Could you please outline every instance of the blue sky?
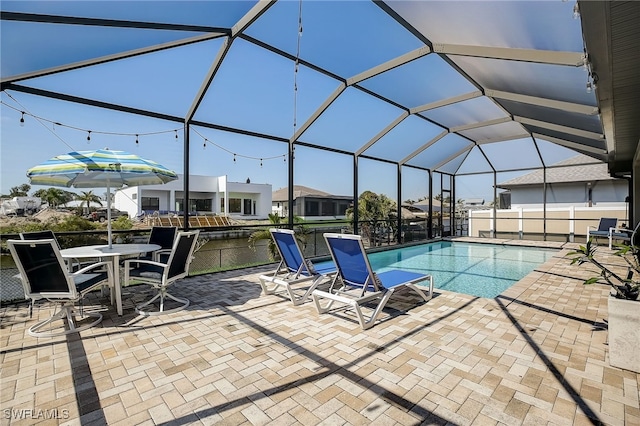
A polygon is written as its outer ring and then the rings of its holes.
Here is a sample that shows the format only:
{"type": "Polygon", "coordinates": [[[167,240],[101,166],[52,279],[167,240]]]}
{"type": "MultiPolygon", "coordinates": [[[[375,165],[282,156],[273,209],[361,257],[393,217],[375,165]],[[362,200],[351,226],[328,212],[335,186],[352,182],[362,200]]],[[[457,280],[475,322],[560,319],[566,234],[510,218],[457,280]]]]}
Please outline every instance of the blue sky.
{"type": "MultiPolygon", "coordinates": [[[[25,170],[56,155],[72,151],[105,148],[128,151],[156,161],[183,174],[183,132],[180,123],[148,118],[10,91],[2,94],[0,165],[0,190],[6,194],[10,188],[28,182],[25,170]],[[23,128],[19,124],[21,110],[27,112],[23,128]],[[106,135],[99,132],[119,133],[128,135],[106,135]]],[[[301,65],[295,75],[292,61],[239,38],[235,40],[193,119],[288,139],[294,130],[294,110],[298,127],[338,88],[340,80],[301,65]],[[299,89],[294,97],[294,75],[299,89]]],[[[184,117],[224,40],[215,39],[44,77],[18,83],[48,90],[184,117]]],[[[304,34],[300,41],[301,57],[342,77],[349,77],[423,46],[421,42],[369,2],[304,2],[304,34]],[[332,31],[327,32],[324,18],[332,18],[332,31]],[[363,50],[362,45],[377,47],[363,50]]],[[[2,69],[5,75],[106,55],[195,35],[189,32],[180,33],[134,29],[83,27],[80,38],[71,26],[2,22],[2,69]]],[[[288,186],[287,143],[193,126],[191,133],[191,174],[226,176],[232,181],[272,184],[274,190],[288,186]]],[[[358,150],[401,114],[402,110],[349,86],[303,135],[301,140],[335,149],[358,150]]],[[[429,55],[362,82],[364,86],[409,107],[474,91],[469,82],[452,73],[450,66],[436,55],[429,55]]],[[[352,156],[297,146],[295,161],[295,183],[339,195],[353,194],[352,156]]],[[[278,2],[245,32],[250,35],[291,54],[296,54],[298,1],[278,2]]],[[[365,153],[397,161],[435,136],[443,129],[415,117],[407,118],[365,153]]],[[[81,7],[98,17],[143,19],[153,12],[161,20],[162,10],[149,11],[144,2],[88,2],[57,3],[19,2],[16,10],[46,13],[65,13],[58,7],[81,7]]],[[[559,43],[561,49],[575,49],[580,40],[579,24],[570,19],[571,6],[557,1],[524,15],[523,21],[548,19],[546,8],[563,8],[553,20],[569,21],[563,37],[547,40],[518,39],[518,27],[508,26],[509,42],[516,40],[521,48],[549,47],[544,43],[559,43]]],[[[370,190],[397,198],[396,165],[359,159],[359,192],[370,190]]],[[[221,2],[196,2],[202,13],[183,17],[178,6],[173,12],[177,20],[195,19],[197,24],[231,26],[252,4],[247,2],[228,2],[224,14],[209,11],[221,2]]],[[[518,144],[497,143],[485,147],[504,168],[535,166],[539,162],[531,153],[534,145],[528,139],[518,144]]],[[[451,133],[414,159],[418,164],[435,164],[471,142],[451,133]]],[[[456,198],[492,198],[492,174],[459,178],[456,198]]],[[[402,200],[423,198],[428,192],[426,172],[403,167],[402,200]]],[[[475,148],[461,169],[487,172],[490,167],[475,148]]],[[[550,164],[573,155],[571,151],[543,143],[545,160],[550,164]]],[[[472,110],[478,121],[493,119],[502,112],[488,101],[482,108],[472,110]]],[[[434,119],[450,113],[444,109],[429,111],[434,119]]],[[[14,2],[3,2],[3,10],[13,10],[14,2]]],[[[512,177],[513,173],[501,173],[498,182],[512,177]]],[[[463,118],[471,112],[462,110],[457,117],[463,118]]]]}

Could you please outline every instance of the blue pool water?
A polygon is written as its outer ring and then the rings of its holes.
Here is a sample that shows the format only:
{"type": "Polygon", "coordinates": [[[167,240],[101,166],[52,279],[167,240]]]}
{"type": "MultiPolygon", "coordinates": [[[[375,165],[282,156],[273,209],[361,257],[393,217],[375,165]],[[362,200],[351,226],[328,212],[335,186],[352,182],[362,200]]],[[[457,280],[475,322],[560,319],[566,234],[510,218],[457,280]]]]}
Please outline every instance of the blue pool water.
{"type": "Polygon", "coordinates": [[[381,272],[388,269],[403,269],[433,275],[435,288],[487,298],[494,298],[553,256],[558,250],[537,248],[453,242],[438,242],[368,254],[372,269],[381,272]]]}

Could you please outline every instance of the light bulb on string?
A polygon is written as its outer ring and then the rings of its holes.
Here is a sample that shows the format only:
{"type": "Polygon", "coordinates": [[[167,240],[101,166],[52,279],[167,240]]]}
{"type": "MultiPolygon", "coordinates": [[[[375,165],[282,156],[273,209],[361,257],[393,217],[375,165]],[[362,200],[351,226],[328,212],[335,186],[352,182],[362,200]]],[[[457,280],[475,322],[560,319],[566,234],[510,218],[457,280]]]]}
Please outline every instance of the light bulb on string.
{"type": "Polygon", "coordinates": [[[207,139],[205,138],[203,142],[203,150],[206,150],[207,143],[207,139]]]}
{"type": "Polygon", "coordinates": [[[261,157],[260,162],[260,166],[262,169],[263,164],[263,160],[261,157]]]}
{"type": "Polygon", "coordinates": [[[175,139],[178,140],[178,134],[177,129],[173,130],[175,131],[175,139]]]}
{"type": "Polygon", "coordinates": [[[25,122],[24,117],[25,112],[21,112],[20,125],[22,127],[24,127],[25,122]]]}
{"type": "Polygon", "coordinates": [[[91,138],[91,132],[89,129],[87,137],[87,144],[90,144],[91,138]]]}
{"type": "Polygon", "coordinates": [[[234,152],[233,157],[233,161],[235,165],[236,163],[236,155],[234,152]]]}
{"type": "Polygon", "coordinates": [[[136,136],[136,141],[135,139],[136,146],[139,146],[139,136],[138,134],[134,135],[136,136]]]}

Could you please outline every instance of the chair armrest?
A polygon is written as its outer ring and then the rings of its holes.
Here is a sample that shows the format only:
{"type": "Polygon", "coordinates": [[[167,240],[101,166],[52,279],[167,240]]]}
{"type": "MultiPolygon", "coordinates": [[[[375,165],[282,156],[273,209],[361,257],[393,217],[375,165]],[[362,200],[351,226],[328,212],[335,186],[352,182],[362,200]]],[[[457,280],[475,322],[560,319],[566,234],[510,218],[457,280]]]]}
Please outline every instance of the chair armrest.
{"type": "Polygon", "coordinates": [[[73,276],[83,274],[94,269],[100,268],[106,266],[109,274],[113,272],[112,262],[110,261],[100,261],[102,262],[97,262],[90,265],[84,267],[72,273],[73,276]]]}
{"type": "Polygon", "coordinates": [[[170,255],[172,251],[172,249],[161,249],[154,252],[153,252],[152,256],[154,261],[159,262],[160,262],[160,256],[163,255],[170,255]]]}
{"type": "Polygon", "coordinates": [[[128,259],[130,260],[125,260],[124,265],[124,267],[128,269],[131,268],[131,263],[140,264],[145,264],[152,265],[164,268],[168,265],[167,264],[159,262],[153,260],[133,259],[128,259]]]}
{"type": "Polygon", "coordinates": [[[611,227],[609,230],[610,235],[617,234],[627,234],[627,236],[630,236],[633,231],[633,230],[626,228],[611,227]]]}

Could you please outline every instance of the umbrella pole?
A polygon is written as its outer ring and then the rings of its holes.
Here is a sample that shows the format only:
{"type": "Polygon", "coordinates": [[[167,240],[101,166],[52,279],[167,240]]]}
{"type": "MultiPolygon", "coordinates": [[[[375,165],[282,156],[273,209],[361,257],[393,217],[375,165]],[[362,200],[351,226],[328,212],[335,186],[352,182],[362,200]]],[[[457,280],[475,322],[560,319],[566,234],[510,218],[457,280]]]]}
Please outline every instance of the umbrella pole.
{"type": "Polygon", "coordinates": [[[111,216],[111,206],[110,187],[110,183],[108,178],[107,181],[107,213],[108,235],[108,246],[110,250],[112,247],[112,237],[111,216]]]}

